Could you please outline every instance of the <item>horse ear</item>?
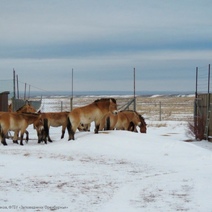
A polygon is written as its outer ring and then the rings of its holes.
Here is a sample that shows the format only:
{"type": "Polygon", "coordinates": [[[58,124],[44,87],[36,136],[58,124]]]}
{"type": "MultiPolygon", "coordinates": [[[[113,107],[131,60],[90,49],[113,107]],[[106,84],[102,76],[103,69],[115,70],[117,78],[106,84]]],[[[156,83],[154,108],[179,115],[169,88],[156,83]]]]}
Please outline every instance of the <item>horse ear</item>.
{"type": "Polygon", "coordinates": [[[114,98],[110,98],[110,102],[113,103],[117,104],[116,103],[116,100],[114,98]]]}
{"type": "Polygon", "coordinates": [[[36,113],[40,114],[41,112],[41,110],[40,110],[36,113]]]}

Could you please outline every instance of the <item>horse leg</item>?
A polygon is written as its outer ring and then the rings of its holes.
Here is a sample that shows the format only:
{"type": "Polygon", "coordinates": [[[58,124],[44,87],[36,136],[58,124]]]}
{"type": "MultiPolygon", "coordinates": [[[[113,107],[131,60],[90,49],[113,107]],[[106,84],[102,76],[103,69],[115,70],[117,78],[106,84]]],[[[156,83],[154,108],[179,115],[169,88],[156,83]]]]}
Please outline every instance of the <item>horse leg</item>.
{"type": "Polygon", "coordinates": [[[49,135],[48,136],[47,135],[48,139],[49,142],[53,142],[49,135]]]}
{"type": "Polygon", "coordinates": [[[24,146],[23,145],[23,134],[21,134],[20,141],[20,145],[24,146]]]}
{"type": "Polygon", "coordinates": [[[95,127],[95,132],[94,130],[95,134],[98,134],[99,129],[100,125],[101,124],[96,124],[95,127]]]}
{"type": "Polygon", "coordinates": [[[135,125],[134,129],[133,133],[134,132],[138,133],[136,125],[135,125]]]}
{"type": "Polygon", "coordinates": [[[19,131],[15,131],[14,134],[13,139],[13,143],[19,144],[18,143],[18,141],[19,131]]]}
{"type": "Polygon", "coordinates": [[[72,124],[68,116],[67,125],[67,130],[69,135],[69,139],[67,140],[75,140],[74,136],[75,132],[73,128],[72,124]]]}
{"type": "Polygon", "coordinates": [[[61,139],[65,138],[64,137],[65,131],[65,126],[62,126],[62,132],[61,139]]]}
{"type": "Polygon", "coordinates": [[[111,126],[110,117],[108,116],[106,120],[106,129],[104,130],[111,130],[111,126]]]}
{"type": "Polygon", "coordinates": [[[25,133],[26,135],[26,143],[28,143],[29,137],[29,133],[26,129],[25,133]]]}
{"type": "Polygon", "coordinates": [[[133,122],[131,121],[129,124],[128,131],[132,131],[132,133],[135,129],[135,126],[133,122]]]}
{"type": "Polygon", "coordinates": [[[4,146],[7,145],[5,137],[2,137],[2,141],[1,142],[4,146]]]}
{"type": "Polygon", "coordinates": [[[5,138],[7,134],[8,133],[4,133],[3,130],[1,126],[1,123],[0,125],[0,132],[1,142],[3,145],[7,145],[6,140],[6,138],[5,138]]]}
{"type": "Polygon", "coordinates": [[[23,140],[24,134],[26,130],[22,130],[24,131],[21,131],[20,140],[20,145],[24,146],[23,145],[23,140]]]}
{"type": "Polygon", "coordinates": [[[47,142],[46,141],[46,137],[47,137],[49,142],[53,142],[52,141],[49,134],[49,130],[50,126],[48,124],[48,119],[44,119],[44,129],[46,136],[45,135],[45,140],[44,140],[46,144],[47,142]]]}
{"type": "Polygon", "coordinates": [[[1,142],[4,146],[7,145],[5,135],[2,131],[1,136],[1,142]]]}

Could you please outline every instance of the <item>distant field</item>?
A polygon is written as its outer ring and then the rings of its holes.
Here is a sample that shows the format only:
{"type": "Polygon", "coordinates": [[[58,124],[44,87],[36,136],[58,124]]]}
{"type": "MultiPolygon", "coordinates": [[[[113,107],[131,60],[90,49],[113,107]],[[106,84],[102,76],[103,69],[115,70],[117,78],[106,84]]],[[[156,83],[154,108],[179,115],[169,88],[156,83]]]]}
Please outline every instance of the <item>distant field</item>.
{"type": "MultiPolygon", "coordinates": [[[[166,96],[144,97],[140,97],[140,96],[136,98],[136,111],[143,115],[145,119],[149,120],[153,120],[160,121],[158,120],[189,121],[193,121],[193,115],[194,97],[190,96],[180,96],[182,97],[174,96],[166,96]]],[[[46,111],[69,111],[71,107],[70,98],[66,97],[54,97],[47,100],[43,99],[42,104],[43,104],[41,110],[46,111]]],[[[73,108],[89,104],[95,100],[102,97],[92,96],[93,97],[87,96],[89,97],[77,97],[73,98],[73,108]]],[[[120,109],[124,109],[128,102],[132,100],[132,97],[122,96],[113,96],[117,100],[118,108],[120,109]]],[[[133,109],[135,107],[130,104],[129,109],[133,109]]]]}

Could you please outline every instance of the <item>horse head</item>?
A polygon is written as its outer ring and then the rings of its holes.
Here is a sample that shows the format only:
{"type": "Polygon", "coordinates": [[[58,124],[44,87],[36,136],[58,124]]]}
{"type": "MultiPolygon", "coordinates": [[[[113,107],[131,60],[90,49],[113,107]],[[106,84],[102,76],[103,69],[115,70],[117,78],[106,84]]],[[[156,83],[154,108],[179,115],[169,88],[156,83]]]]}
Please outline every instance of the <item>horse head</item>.
{"type": "Polygon", "coordinates": [[[44,124],[44,120],[42,118],[40,113],[39,116],[37,120],[33,123],[34,128],[37,132],[38,139],[38,143],[39,143],[46,140],[46,132],[44,124]]]}
{"type": "Polygon", "coordinates": [[[146,125],[147,127],[147,125],[144,119],[141,115],[139,115],[140,121],[139,128],[140,126],[140,132],[142,133],[146,133],[147,129],[146,125]]]}
{"type": "Polygon", "coordinates": [[[25,112],[34,113],[36,112],[36,109],[32,106],[31,105],[27,100],[26,104],[19,108],[16,112],[23,113],[25,112]]]}
{"type": "Polygon", "coordinates": [[[102,99],[98,99],[93,102],[97,105],[98,105],[99,108],[101,108],[101,107],[106,109],[107,107],[108,112],[110,112],[114,114],[117,114],[118,113],[116,101],[114,98],[100,98],[102,99]]]}
{"type": "Polygon", "coordinates": [[[113,114],[117,114],[118,113],[116,101],[114,98],[110,98],[109,101],[109,111],[113,113],[113,114]]]}

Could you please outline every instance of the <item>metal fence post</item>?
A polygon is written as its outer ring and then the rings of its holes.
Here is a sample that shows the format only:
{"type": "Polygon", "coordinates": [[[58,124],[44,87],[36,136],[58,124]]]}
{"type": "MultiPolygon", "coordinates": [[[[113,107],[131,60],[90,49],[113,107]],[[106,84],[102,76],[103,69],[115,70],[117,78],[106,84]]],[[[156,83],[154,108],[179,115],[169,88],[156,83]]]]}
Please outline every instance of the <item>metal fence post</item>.
{"type": "Polygon", "coordinates": [[[63,102],[61,100],[61,113],[63,110],[63,102]]]}
{"type": "Polygon", "coordinates": [[[161,107],[161,100],[159,103],[159,121],[161,121],[161,112],[162,114],[161,107]]]}
{"type": "Polygon", "coordinates": [[[73,107],[73,97],[71,97],[70,100],[70,111],[72,111],[73,107]]]}

